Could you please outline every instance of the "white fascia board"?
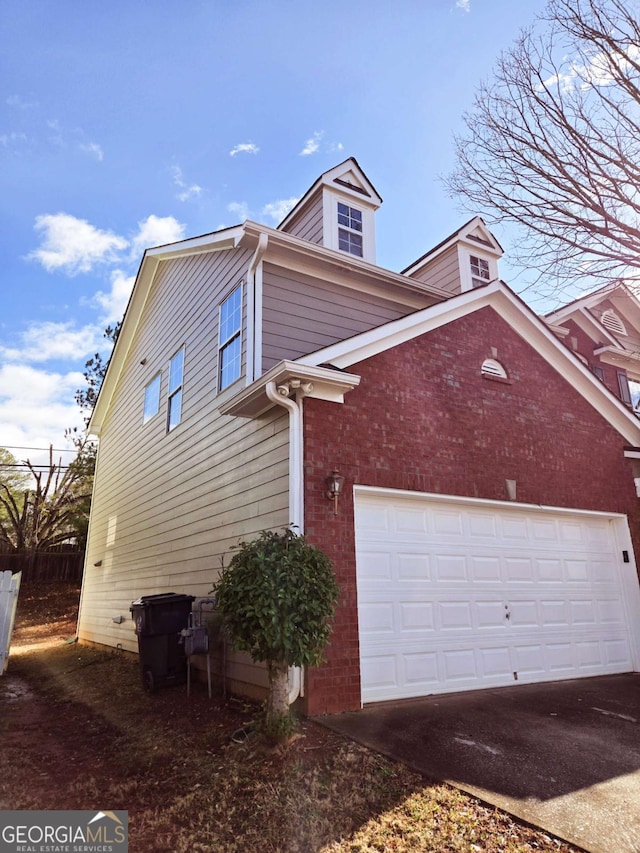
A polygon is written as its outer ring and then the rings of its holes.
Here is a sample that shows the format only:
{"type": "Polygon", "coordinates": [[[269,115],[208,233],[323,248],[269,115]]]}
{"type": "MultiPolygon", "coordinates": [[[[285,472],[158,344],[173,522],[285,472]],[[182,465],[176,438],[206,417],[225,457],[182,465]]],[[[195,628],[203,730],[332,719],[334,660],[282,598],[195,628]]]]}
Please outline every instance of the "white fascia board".
{"type": "Polygon", "coordinates": [[[145,253],[125,312],[120,332],[109,362],[87,430],[89,434],[99,436],[101,431],[103,421],[106,415],[125,363],[126,357],[137,329],[159,264],[159,260],[145,253]]]}
{"type": "Polygon", "coordinates": [[[590,311],[588,307],[582,305],[572,307],[571,311],[564,312],[561,317],[559,311],[551,315],[546,315],[544,319],[547,324],[551,323],[556,324],[570,319],[574,321],[578,327],[593,339],[607,340],[614,345],[619,345],[617,340],[590,311]]]}
{"type": "Polygon", "coordinates": [[[340,278],[336,277],[333,281],[349,287],[349,277],[351,273],[361,274],[378,281],[382,284],[390,283],[411,291],[442,300],[451,298],[451,293],[443,289],[414,280],[403,274],[392,271],[348,254],[319,245],[287,233],[250,221],[244,223],[246,235],[258,237],[262,232],[269,236],[269,248],[264,258],[266,262],[278,263],[278,253],[285,255],[285,261],[288,268],[317,275],[319,266],[323,263],[336,269],[340,278]]]}
{"type": "MultiPolygon", "coordinates": [[[[267,397],[265,389],[269,382],[273,382],[279,387],[292,382],[299,383],[298,392],[304,396],[343,404],[345,394],[360,383],[360,375],[323,367],[302,365],[294,361],[282,360],[256,381],[223,404],[219,410],[221,414],[252,418],[256,417],[273,407],[274,403],[267,397]]],[[[291,389],[292,396],[296,396],[296,389],[291,389]]]]}
{"type": "Polygon", "coordinates": [[[485,251],[499,258],[503,255],[503,249],[495,238],[487,228],[481,217],[476,216],[448,238],[428,252],[404,270],[404,275],[411,276],[429,264],[453,246],[462,243],[468,248],[472,248],[481,253],[485,251]],[[477,228],[481,228],[494,242],[496,246],[488,246],[469,238],[467,233],[477,228]]]}
{"type": "Polygon", "coordinates": [[[558,340],[543,321],[539,318],[502,282],[498,281],[458,296],[316,352],[299,360],[303,364],[330,364],[343,370],[414,338],[427,333],[486,307],[491,307],[589,402],[631,444],[640,445],[640,422],[563,343],[558,340]]]}
{"type": "Polygon", "coordinates": [[[146,251],[145,255],[163,260],[172,259],[185,256],[228,249],[237,247],[244,234],[244,226],[238,225],[208,234],[153,248],[146,251]]]}
{"type": "Polygon", "coordinates": [[[604,346],[594,350],[594,355],[598,355],[602,362],[616,367],[620,367],[626,370],[628,377],[635,381],[640,381],[640,353],[623,350],[619,347],[608,346],[604,346]]]}
{"type": "Polygon", "coordinates": [[[637,302],[636,298],[624,284],[624,283],[617,280],[600,287],[547,314],[546,317],[549,321],[554,322],[565,319],[579,309],[589,309],[602,302],[605,298],[609,298],[615,295],[617,291],[623,291],[637,302]]]}
{"type": "Polygon", "coordinates": [[[299,363],[308,364],[331,364],[341,369],[374,356],[384,351],[435,329],[484,306],[488,291],[495,292],[497,282],[483,288],[467,291],[446,301],[439,303],[337,343],[299,359],[299,363]],[[481,305],[479,298],[481,292],[483,297],[481,305]]]}
{"type": "Polygon", "coordinates": [[[121,330],[110,360],[88,428],[89,434],[99,436],[103,422],[109,407],[145,306],[159,266],[161,261],[208,252],[213,252],[237,247],[245,232],[243,226],[235,226],[214,233],[146,250],[144,254],[124,316],[121,330]]]}

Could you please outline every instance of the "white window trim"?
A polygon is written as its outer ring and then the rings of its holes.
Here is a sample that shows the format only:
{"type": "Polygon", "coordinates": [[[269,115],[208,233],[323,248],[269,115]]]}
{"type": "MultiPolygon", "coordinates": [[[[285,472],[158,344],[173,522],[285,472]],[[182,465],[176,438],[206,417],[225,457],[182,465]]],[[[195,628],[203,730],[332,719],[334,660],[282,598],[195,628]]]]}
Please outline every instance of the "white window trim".
{"type": "Polygon", "coordinates": [[[184,344],[176,350],[170,359],[169,364],[167,406],[167,413],[166,428],[167,432],[173,431],[182,421],[184,398],[184,373],[186,349],[184,344]],[[182,351],[182,369],[179,384],[171,389],[171,364],[174,360],[182,351]],[[180,415],[178,420],[172,427],[170,423],[171,409],[172,401],[180,392],[180,415]]]}
{"type": "Polygon", "coordinates": [[[153,377],[145,386],[144,390],[143,411],[143,426],[151,420],[159,413],[160,409],[161,386],[162,376],[162,372],[160,371],[153,376],[153,377]],[[147,415],[147,395],[151,387],[157,381],[158,383],[158,387],[155,411],[151,414],[147,415]]]}
{"type": "Polygon", "coordinates": [[[218,313],[218,350],[217,383],[218,391],[221,392],[232,386],[237,381],[242,377],[242,356],[243,334],[244,290],[243,283],[241,280],[230,290],[220,303],[218,313]],[[221,340],[222,318],[222,310],[223,306],[227,301],[238,289],[240,292],[240,321],[238,331],[225,340],[221,340]],[[235,338],[239,338],[240,348],[240,364],[238,376],[226,385],[222,386],[222,352],[235,338]]]}
{"type": "Polygon", "coordinates": [[[324,244],[327,248],[335,249],[347,257],[357,260],[362,260],[375,264],[375,234],[374,211],[365,204],[360,203],[359,199],[345,194],[339,194],[334,191],[328,191],[325,187],[325,195],[323,199],[323,222],[324,244]],[[362,234],[363,250],[363,256],[354,255],[339,249],[338,202],[359,210],[362,214],[362,232],[352,232],[362,234]]]}
{"type": "Polygon", "coordinates": [[[473,289],[473,279],[471,271],[471,256],[479,258],[488,262],[489,268],[489,278],[486,283],[487,284],[498,279],[498,272],[497,259],[488,254],[483,252],[481,247],[474,249],[459,244],[457,248],[458,252],[458,259],[460,275],[461,292],[465,292],[473,289]]]}

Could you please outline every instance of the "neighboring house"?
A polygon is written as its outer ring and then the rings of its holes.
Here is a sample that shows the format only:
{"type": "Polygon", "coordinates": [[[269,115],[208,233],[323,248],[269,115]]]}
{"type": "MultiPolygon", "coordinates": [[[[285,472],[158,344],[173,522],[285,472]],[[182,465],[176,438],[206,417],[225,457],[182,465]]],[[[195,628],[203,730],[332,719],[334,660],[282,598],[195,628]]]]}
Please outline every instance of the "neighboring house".
{"type": "MultiPolygon", "coordinates": [[[[321,176],[276,230],[252,222],[146,252],[90,427],[100,440],[79,625],[80,640],[136,650],[136,638],[127,614],[132,599],[164,590],[206,595],[230,547],[264,529],[295,524],[332,559],[342,591],[324,665],[303,674],[304,711],[311,714],[356,709],[367,702],[468,689],[640,670],[640,594],[635,554],[640,554],[640,505],[633,479],[640,476],[640,421],[566,344],[562,316],[541,320],[499,279],[497,263],[503,250],[478,217],[399,274],[376,266],[374,216],[382,200],[355,160],[350,159],[321,176]],[[344,480],[340,496],[327,498],[334,472],[344,480]]],[[[234,655],[227,666],[233,689],[258,697],[264,692],[265,672],[243,655],[234,655]]]]}
{"type": "Polygon", "coordinates": [[[635,387],[640,381],[640,301],[630,288],[622,282],[616,281],[581,297],[546,316],[546,320],[565,341],[565,342],[605,385],[628,406],[637,405],[640,388],[635,387]]]}

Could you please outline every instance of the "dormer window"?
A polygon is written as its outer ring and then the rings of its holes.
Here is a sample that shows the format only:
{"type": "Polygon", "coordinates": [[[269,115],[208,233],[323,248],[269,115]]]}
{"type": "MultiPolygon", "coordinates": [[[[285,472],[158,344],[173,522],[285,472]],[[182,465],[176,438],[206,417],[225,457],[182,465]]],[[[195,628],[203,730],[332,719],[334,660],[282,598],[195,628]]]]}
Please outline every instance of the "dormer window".
{"type": "Polygon", "coordinates": [[[338,228],[338,246],[340,250],[359,257],[363,257],[363,228],[362,211],[356,208],[350,206],[342,202],[338,202],[337,206],[338,228]]]}
{"type": "Polygon", "coordinates": [[[489,261],[485,259],[472,255],[470,257],[470,263],[472,286],[474,288],[480,287],[490,281],[489,261]]]}

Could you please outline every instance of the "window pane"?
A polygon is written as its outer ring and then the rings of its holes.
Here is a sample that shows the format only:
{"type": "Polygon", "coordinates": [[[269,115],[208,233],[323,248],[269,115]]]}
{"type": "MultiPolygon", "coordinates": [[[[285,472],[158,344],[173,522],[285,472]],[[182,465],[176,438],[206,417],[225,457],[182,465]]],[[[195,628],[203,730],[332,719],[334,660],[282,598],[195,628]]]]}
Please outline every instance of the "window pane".
{"type": "Polygon", "coordinates": [[[358,231],[362,231],[362,213],[358,210],[350,207],[350,227],[358,231]]]}
{"type": "Polygon", "coordinates": [[[171,396],[169,397],[168,420],[168,429],[169,431],[180,423],[181,415],[181,410],[182,390],[180,389],[171,396]]]}
{"type": "Polygon", "coordinates": [[[169,394],[173,393],[176,389],[182,385],[184,357],[184,349],[182,349],[171,359],[169,383],[169,394]]]}
{"type": "Polygon", "coordinates": [[[241,327],[241,288],[237,287],[227,299],[223,303],[221,307],[220,324],[220,344],[222,345],[240,331],[241,327]]]}
{"type": "Polygon", "coordinates": [[[240,377],[241,369],[241,339],[239,334],[220,350],[220,385],[221,389],[226,387],[240,377]]]}
{"type": "Polygon", "coordinates": [[[625,373],[618,372],[618,381],[620,392],[620,396],[623,402],[630,406],[632,401],[631,398],[631,394],[627,377],[625,373]]]}
{"type": "Polygon", "coordinates": [[[470,256],[470,262],[472,275],[485,280],[489,280],[489,265],[487,260],[473,256],[470,256]]]}
{"type": "Polygon", "coordinates": [[[159,374],[149,383],[145,389],[144,407],[143,418],[143,423],[145,423],[156,414],[158,413],[159,409],[161,375],[159,374]]]}
{"type": "Polygon", "coordinates": [[[338,230],[339,249],[359,257],[363,257],[363,239],[361,235],[342,229],[338,230]]]}

